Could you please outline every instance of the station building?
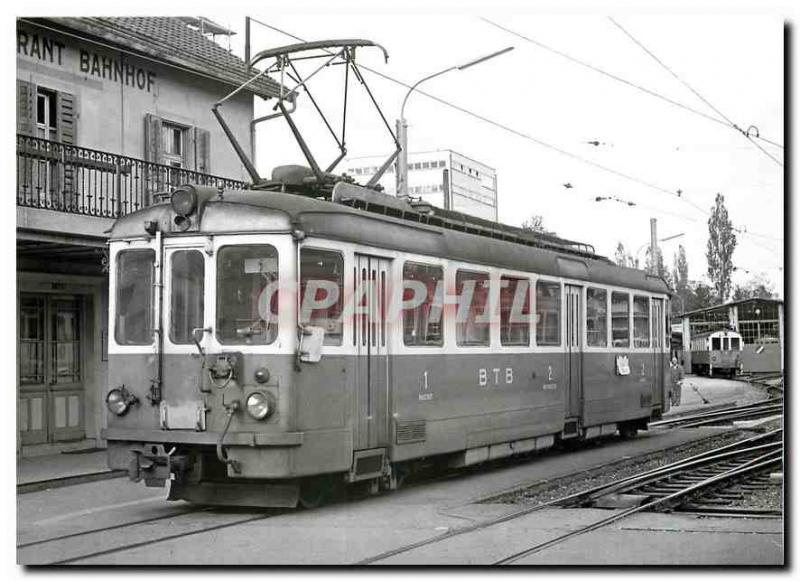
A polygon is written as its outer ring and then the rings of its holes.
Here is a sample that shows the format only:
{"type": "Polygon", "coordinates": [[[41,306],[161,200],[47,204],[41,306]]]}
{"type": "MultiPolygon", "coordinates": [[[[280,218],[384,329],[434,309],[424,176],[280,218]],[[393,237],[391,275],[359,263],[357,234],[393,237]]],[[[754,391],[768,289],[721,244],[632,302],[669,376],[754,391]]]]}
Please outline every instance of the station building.
{"type": "MultiPolygon", "coordinates": [[[[438,150],[429,152],[408,152],[408,171],[409,195],[436,207],[453,210],[481,218],[494,221],[498,221],[497,186],[496,170],[484,164],[451,150],[438,150]]],[[[385,156],[349,157],[346,164],[347,172],[359,183],[366,183],[386,160],[385,156]]],[[[396,195],[396,182],[395,167],[393,164],[378,181],[388,195],[396,195]]]]}
{"type": "Polygon", "coordinates": [[[735,330],[743,336],[742,369],[744,373],[784,372],[784,305],[783,300],[754,298],[731,302],[716,306],[685,313],[679,316],[684,369],[687,373],[691,371],[691,340],[693,336],[704,332],[727,328],[735,330]]]}
{"type": "MultiPolygon", "coordinates": [[[[153,203],[152,195],[187,182],[240,188],[247,174],[211,112],[212,105],[250,77],[244,62],[211,39],[233,34],[205,18],[18,18],[17,23],[17,135],[16,158],[17,213],[17,454],[32,455],[63,449],[104,445],[99,436],[105,417],[108,286],[106,241],[113,219],[153,203]]],[[[262,77],[222,105],[228,122],[241,143],[250,144],[254,99],[277,97],[277,84],[262,77]]]]}

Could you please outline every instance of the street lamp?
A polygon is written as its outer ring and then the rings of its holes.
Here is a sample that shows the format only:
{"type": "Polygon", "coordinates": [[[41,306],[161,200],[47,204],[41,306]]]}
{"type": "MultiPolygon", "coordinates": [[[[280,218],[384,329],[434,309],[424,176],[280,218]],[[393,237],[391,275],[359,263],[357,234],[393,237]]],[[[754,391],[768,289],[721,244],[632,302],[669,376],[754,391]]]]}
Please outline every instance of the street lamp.
{"type": "Polygon", "coordinates": [[[423,78],[410,87],[403,101],[399,118],[396,123],[397,136],[401,149],[398,159],[396,178],[396,186],[398,196],[408,196],[408,185],[407,124],[404,114],[404,110],[409,97],[414,90],[422,83],[451,71],[456,70],[463,70],[508,52],[515,48],[512,46],[495,52],[460,65],[452,66],[423,78]]]}

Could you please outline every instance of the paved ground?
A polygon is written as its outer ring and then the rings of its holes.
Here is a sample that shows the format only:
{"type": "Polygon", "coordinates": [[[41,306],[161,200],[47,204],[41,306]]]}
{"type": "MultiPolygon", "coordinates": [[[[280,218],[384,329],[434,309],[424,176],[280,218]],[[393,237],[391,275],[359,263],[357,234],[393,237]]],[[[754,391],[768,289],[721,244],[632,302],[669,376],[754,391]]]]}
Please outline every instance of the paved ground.
{"type": "MultiPolygon", "coordinates": [[[[468,470],[446,479],[427,481],[391,494],[332,505],[313,511],[200,510],[187,504],[166,502],[166,489],[154,489],[119,478],[18,495],[17,508],[18,562],[27,564],[46,563],[83,556],[78,564],[352,564],[402,546],[520,509],[514,505],[480,504],[476,501],[528,484],[602,466],[618,459],[705,437],[721,428],[645,431],[632,441],[610,440],[601,445],[567,453],[546,453],[518,463],[468,470]],[[65,535],[74,535],[57,542],[26,545],[65,535]],[[109,527],[117,528],[89,534],[80,534],[109,527]]],[[[783,520],[704,519],[678,515],[646,514],[633,517],[524,559],[524,564],[779,564],[783,562],[783,520]]],[[[594,510],[564,510],[552,509],[390,557],[380,564],[445,564],[490,563],[537,542],[566,532],[609,512],[594,510]]],[[[687,377],[681,403],[670,413],[686,413],[724,404],[760,400],[764,395],[744,382],[687,377]]],[[[103,452],[18,459],[18,484],[108,469],[103,452]]]]}
{"type": "MultiPolygon", "coordinates": [[[[549,479],[606,464],[619,458],[705,437],[711,429],[655,430],[630,441],[612,440],[603,445],[569,453],[544,454],[520,464],[464,472],[445,480],[429,481],[394,493],[333,505],[312,511],[191,511],[191,506],[164,502],[165,489],[148,489],[122,478],[21,495],[18,500],[18,545],[145,519],[158,519],[109,531],[18,549],[18,560],[23,563],[45,563],[92,553],[108,552],[76,561],[82,564],[352,564],[406,544],[433,537],[498,514],[518,510],[519,506],[475,504],[477,500],[532,481],[549,479]]],[[[661,514],[626,521],[598,536],[587,535],[536,558],[578,564],[614,562],[646,563],[661,559],[676,563],[698,563],[707,545],[707,563],[739,562],[756,538],[763,545],[758,562],[780,563],[782,537],[776,520],[768,531],[760,520],[754,525],[735,523],[749,534],[692,532],[691,543],[680,530],[697,530],[697,518],[680,524],[657,522],[661,514]],[[660,553],[644,559],[638,547],[658,547],[657,536],[669,539],[669,559],[660,553]],[[605,535],[615,535],[614,551],[596,548],[605,535]],[[677,558],[674,548],[687,544],[686,560],[677,558]]],[[[435,546],[395,556],[387,563],[485,563],[511,553],[538,538],[576,526],[594,512],[558,510],[534,515],[485,530],[477,536],[466,534],[435,546]]]]}

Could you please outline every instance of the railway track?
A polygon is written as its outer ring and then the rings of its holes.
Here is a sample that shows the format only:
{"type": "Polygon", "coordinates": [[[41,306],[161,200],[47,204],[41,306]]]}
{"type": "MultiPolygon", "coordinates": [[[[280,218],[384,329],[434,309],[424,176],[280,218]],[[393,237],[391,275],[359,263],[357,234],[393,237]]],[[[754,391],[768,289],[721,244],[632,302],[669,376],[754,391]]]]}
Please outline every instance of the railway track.
{"type": "Polygon", "coordinates": [[[536,553],[645,510],[670,510],[688,503],[689,499],[700,499],[723,486],[755,475],[759,476],[782,463],[782,430],[775,430],[702,453],[659,468],[624,478],[564,497],[516,511],[512,513],[463,527],[429,539],[406,545],[357,562],[362,565],[378,563],[391,557],[459,536],[473,533],[517,519],[547,508],[611,505],[612,497],[619,503],[623,501],[633,505],[596,522],[508,556],[494,563],[498,565],[511,564],[536,553]]]}
{"type": "Polygon", "coordinates": [[[672,427],[687,428],[714,425],[740,420],[756,419],[783,413],[783,398],[779,397],[750,404],[735,406],[694,414],[660,420],[649,424],[649,428],[672,427]]]}

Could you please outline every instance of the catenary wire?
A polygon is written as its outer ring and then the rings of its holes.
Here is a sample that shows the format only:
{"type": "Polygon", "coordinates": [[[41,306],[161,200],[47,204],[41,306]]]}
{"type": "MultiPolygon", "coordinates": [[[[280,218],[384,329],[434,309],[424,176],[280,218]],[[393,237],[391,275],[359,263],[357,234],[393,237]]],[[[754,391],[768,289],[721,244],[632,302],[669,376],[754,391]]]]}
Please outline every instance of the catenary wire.
{"type": "Polygon", "coordinates": [[[679,76],[668,66],[621,25],[612,17],[608,17],[611,22],[618,28],[632,41],[651,57],[663,68],[721,117],[731,127],[741,134],[773,161],[783,168],[783,164],[775,157],[768,152],[759,144],[753,140],[751,136],[744,131],[728,117],[679,76]]]}
{"type": "MultiPolygon", "coordinates": [[[[582,157],[541,140],[530,135],[498,122],[422,90],[416,89],[415,91],[432,100],[494,126],[566,156],[581,162],[655,190],[675,197],[702,213],[705,217],[709,217],[710,213],[694,202],[670,190],[582,157]]],[[[251,17],[251,21],[255,22],[271,30],[300,42],[307,42],[306,40],[289,32],[251,17]]],[[[365,70],[382,78],[409,89],[411,85],[364,65],[359,65],[360,69],[365,70]]],[[[755,236],[759,235],[749,231],[740,233],[749,236],[755,236]]],[[[718,122],[725,123],[713,117],[700,113],[700,114],[718,122]]],[[[760,247],[773,252],[775,251],[761,246],[760,247]]],[[[501,27],[487,20],[491,24],[501,27]]],[[[517,34],[510,30],[511,34],[517,34]]],[[[600,71],[604,74],[613,75],[600,71]]]]}
{"type": "MultiPolygon", "coordinates": [[[[731,124],[678,101],[672,99],[652,90],[614,74],[538,41],[484,17],[479,18],[486,23],[541,48],[577,64],[590,69],[609,78],[673,105],[695,114],[708,120],[730,128],[731,124]]],[[[752,136],[782,149],[783,145],[767,138],[759,136],[752,136]]]]}

